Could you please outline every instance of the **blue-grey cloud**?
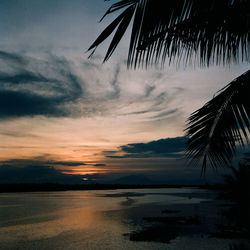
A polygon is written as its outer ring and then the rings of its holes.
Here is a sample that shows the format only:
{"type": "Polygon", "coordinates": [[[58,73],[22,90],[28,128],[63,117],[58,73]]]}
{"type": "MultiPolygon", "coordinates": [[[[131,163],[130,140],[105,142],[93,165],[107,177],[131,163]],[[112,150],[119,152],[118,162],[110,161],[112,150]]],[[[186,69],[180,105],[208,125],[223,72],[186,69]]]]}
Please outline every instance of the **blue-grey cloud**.
{"type": "Polygon", "coordinates": [[[62,171],[72,173],[75,171],[71,169],[71,167],[91,166],[98,167],[104,167],[107,165],[103,163],[87,163],[79,161],[63,161],[51,160],[47,160],[52,157],[49,155],[42,155],[37,157],[26,159],[11,159],[3,161],[0,161],[0,166],[3,165],[8,165],[17,167],[36,166],[59,167],[60,169],[60,166],[66,167],[70,167],[69,168],[68,170],[65,169],[62,171]]]}
{"type": "Polygon", "coordinates": [[[23,71],[23,72],[16,74],[10,75],[3,73],[0,74],[0,83],[3,84],[7,83],[10,84],[21,84],[30,83],[41,82],[48,83],[46,82],[55,83],[59,83],[58,80],[54,79],[49,79],[40,74],[35,75],[33,72],[23,71]]]}
{"type": "Polygon", "coordinates": [[[156,87],[154,86],[147,86],[146,89],[145,97],[149,97],[150,95],[156,87]]]}
{"type": "Polygon", "coordinates": [[[119,63],[116,67],[113,78],[111,82],[111,86],[113,87],[113,93],[108,97],[113,98],[119,98],[120,96],[120,88],[118,84],[118,79],[120,71],[120,67],[119,63]]]}
{"type": "Polygon", "coordinates": [[[82,162],[72,161],[47,161],[49,162],[44,162],[51,165],[55,165],[70,166],[78,166],[89,165],[87,164],[82,162]]]}
{"type": "Polygon", "coordinates": [[[83,94],[82,86],[80,84],[77,77],[70,68],[69,63],[66,59],[57,57],[52,55],[46,60],[40,60],[13,53],[0,52],[0,62],[5,72],[0,71],[0,118],[4,119],[16,117],[41,115],[49,117],[56,117],[71,116],[73,112],[69,107],[69,105],[76,102],[83,94]],[[22,64],[21,62],[27,62],[22,64]]]}
{"type": "Polygon", "coordinates": [[[0,161],[0,184],[11,183],[54,183],[71,184],[90,183],[95,182],[101,176],[98,174],[87,174],[83,175],[75,174],[71,167],[90,166],[97,166],[101,167],[106,166],[106,164],[98,163],[87,163],[76,161],[64,161],[48,160],[49,155],[43,155],[28,159],[12,159],[5,161],[0,161]],[[67,169],[63,168],[63,171],[54,167],[70,167],[67,169]]]}
{"type": "Polygon", "coordinates": [[[177,113],[179,110],[180,109],[171,109],[173,110],[165,111],[164,111],[156,115],[151,117],[152,118],[156,119],[165,118],[169,116],[170,115],[177,113]]]}
{"type": "Polygon", "coordinates": [[[131,112],[123,114],[124,115],[136,115],[145,114],[151,112],[151,110],[140,110],[142,111],[131,112]]]}
{"type": "Polygon", "coordinates": [[[83,182],[82,180],[83,176],[79,175],[64,174],[59,170],[49,166],[37,165],[32,165],[21,167],[19,167],[11,165],[0,165],[0,184],[11,183],[50,183],[73,184],[78,184],[83,182]]]}
{"type": "Polygon", "coordinates": [[[6,91],[2,90],[0,93],[0,118],[5,118],[27,116],[41,115],[48,116],[54,116],[58,117],[63,116],[67,116],[68,112],[57,105],[60,104],[60,100],[51,99],[31,93],[27,92],[28,93],[20,93],[13,91],[6,91]]]}
{"type": "Polygon", "coordinates": [[[99,163],[100,164],[92,163],[86,163],[78,161],[64,161],[48,160],[49,155],[43,155],[28,159],[12,159],[5,161],[0,162],[0,184],[7,183],[57,183],[74,184],[87,183],[97,178],[97,175],[79,175],[74,174],[74,170],[71,169],[71,167],[90,166],[105,166],[105,164],[99,163]],[[70,168],[62,170],[55,168],[61,166],[70,168]],[[87,177],[87,182],[85,181],[87,177]]]}
{"type": "Polygon", "coordinates": [[[0,164],[5,165],[21,166],[34,165],[53,166],[66,166],[70,167],[79,166],[97,166],[101,167],[102,166],[106,166],[106,164],[102,163],[87,163],[79,161],[63,161],[49,160],[47,159],[51,156],[49,155],[43,155],[41,156],[28,159],[11,159],[4,161],[0,161],[0,164]]]}
{"type": "MultiPolygon", "coordinates": [[[[0,56],[0,118],[4,119],[35,116],[40,115],[47,117],[82,117],[105,116],[124,116],[137,115],[137,119],[147,119],[151,121],[164,118],[173,112],[173,108],[168,106],[172,99],[176,97],[181,90],[175,89],[169,93],[163,90],[158,90],[151,75],[152,83],[144,85],[144,87],[134,92],[132,90],[133,86],[128,87],[129,92],[123,88],[124,76],[123,67],[126,67],[120,62],[114,67],[110,68],[102,67],[95,61],[87,61],[73,57],[66,58],[57,56],[48,52],[38,57],[37,55],[29,56],[23,53],[14,53],[1,51],[0,56]]],[[[176,112],[174,115],[179,112],[179,108],[175,106],[176,112]]]]}
{"type": "Polygon", "coordinates": [[[113,155],[109,155],[108,156],[106,152],[103,153],[109,158],[145,158],[154,157],[179,158],[183,157],[183,152],[185,149],[187,138],[185,137],[176,137],[174,138],[170,138],[162,139],[145,143],[134,143],[120,146],[118,151],[114,154],[113,155]]]}
{"type": "Polygon", "coordinates": [[[18,55],[20,54],[15,53],[11,53],[3,51],[0,51],[0,59],[5,61],[7,63],[13,63],[22,65],[27,64],[27,60],[22,56],[18,55]]]}
{"type": "MultiPolygon", "coordinates": [[[[208,169],[206,176],[206,179],[200,177],[200,168],[189,166],[188,169],[183,160],[176,161],[176,159],[162,158],[161,154],[157,154],[160,158],[136,159],[132,159],[133,163],[128,167],[121,167],[118,173],[114,168],[113,172],[102,174],[95,173],[91,174],[73,175],[75,171],[70,168],[81,164],[81,162],[47,161],[44,155],[33,159],[14,159],[0,163],[0,183],[43,183],[47,182],[56,183],[67,183],[71,184],[76,183],[82,183],[82,181],[87,184],[94,183],[111,183],[123,176],[134,175],[144,175],[149,177],[154,183],[163,184],[191,184],[211,181],[216,182],[222,173],[217,173],[210,171],[213,169],[208,169]],[[70,167],[62,170],[54,168],[58,165],[68,166],[70,167]]],[[[129,161],[131,161],[132,156],[129,156],[129,161]]],[[[177,145],[174,150],[177,151],[177,145]]],[[[121,162],[125,160],[127,159],[121,159],[121,162]]],[[[93,166],[99,164],[92,164],[93,166]]],[[[142,148],[138,151],[141,152],[142,148]]],[[[224,169],[220,169],[221,172],[224,169]]]]}

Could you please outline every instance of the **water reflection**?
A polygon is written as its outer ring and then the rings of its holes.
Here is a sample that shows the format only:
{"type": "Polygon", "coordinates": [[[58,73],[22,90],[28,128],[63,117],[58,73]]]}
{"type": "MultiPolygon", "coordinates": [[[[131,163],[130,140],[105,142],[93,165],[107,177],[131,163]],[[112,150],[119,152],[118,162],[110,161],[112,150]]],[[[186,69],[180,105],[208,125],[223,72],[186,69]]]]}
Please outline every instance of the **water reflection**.
{"type": "MultiPolygon", "coordinates": [[[[196,204],[203,204],[205,200],[208,202],[214,198],[214,193],[198,189],[139,189],[135,190],[83,191],[52,192],[5,194],[0,194],[0,249],[8,250],[21,249],[99,249],[166,249],[166,244],[155,242],[133,242],[123,235],[139,229],[144,216],[153,216],[157,214],[163,215],[162,211],[167,208],[172,211],[177,208],[171,206],[181,206],[188,210],[195,209],[196,204]],[[190,209],[189,204],[194,204],[190,209]],[[192,193],[192,199],[188,198],[192,193]]],[[[191,238],[184,236],[179,237],[168,245],[168,249],[213,249],[208,247],[219,245],[217,240],[200,238],[201,237],[196,235],[191,238]],[[201,241],[207,243],[201,248],[197,248],[201,241]],[[189,243],[186,244],[187,238],[189,243]]],[[[229,245],[228,241],[220,240],[221,249],[229,245]]]]}

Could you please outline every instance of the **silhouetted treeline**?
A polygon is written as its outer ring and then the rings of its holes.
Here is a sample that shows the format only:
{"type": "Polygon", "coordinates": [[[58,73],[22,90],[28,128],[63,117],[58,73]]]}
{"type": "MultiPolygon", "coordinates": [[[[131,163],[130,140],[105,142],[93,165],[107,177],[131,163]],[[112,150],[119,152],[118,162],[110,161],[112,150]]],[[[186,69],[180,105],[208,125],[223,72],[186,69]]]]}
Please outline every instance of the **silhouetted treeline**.
{"type": "Polygon", "coordinates": [[[44,183],[42,184],[0,184],[0,191],[1,193],[6,192],[28,192],[51,191],[59,191],[82,190],[102,190],[125,189],[129,189],[152,188],[173,188],[192,187],[196,187],[214,189],[220,189],[224,186],[219,184],[215,185],[207,185],[209,184],[201,185],[169,185],[165,184],[159,185],[139,185],[111,184],[74,184],[76,185],[68,184],[60,184],[48,183],[44,183]]]}

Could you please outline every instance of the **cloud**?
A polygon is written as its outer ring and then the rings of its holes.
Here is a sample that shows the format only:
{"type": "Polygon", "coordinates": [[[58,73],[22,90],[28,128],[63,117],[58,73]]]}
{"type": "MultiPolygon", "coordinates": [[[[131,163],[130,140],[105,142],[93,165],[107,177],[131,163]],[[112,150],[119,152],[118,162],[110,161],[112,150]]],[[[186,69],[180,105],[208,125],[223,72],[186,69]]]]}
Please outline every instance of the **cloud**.
{"type": "Polygon", "coordinates": [[[70,166],[78,166],[89,165],[81,162],[70,161],[72,162],[68,161],[67,162],[65,161],[49,161],[45,163],[48,163],[46,164],[55,165],[70,166]]]}
{"type": "Polygon", "coordinates": [[[146,86],[145,97],[149,97],[152,92],[153,92],[156,87],[154,86],[146,86]]]}
{"type": "Polygon", "coordinates": [[[37,165],[31,165],[23,167],[19,167],[11,165],[0,165],[0,182],[1,184],[10,183],[50,183],[73,184],[77,184],[82,183],[82,179],[84,177],[80,175],[76,175],[64,174],[59,170],[49,166],[37,165]]]}
{"type": "Polygon", "coordinates": [[[19,84],[23,84],[33,82],[31,83],[42,82],[49,82],[53,83],[54,82],[59,82],[55,79],[49,79],[41,75],[36,75],[32,72],[27,72],[23,71],[23,72],[16,74],[10,75],[2,73],[0,75],[0,83],[5,84],[3,83],[19,84]]]}
{"type": "Polygon", "coordinates": [[[86,177],[88,180],[88,182],[96,179],[98,175],[86,175],[74,174],[74,169],[73,171],[71,167],[90,166],[102,167],[107,165],[100,163],[87,163],[76,161],[65,161],[47,160],[51,155],[43,155],[28,159],[12,159],[5,161],[0,162],[0,184],[7,183],[52,183],[79,184],[85,182],[86,184],[86,177]]]}
{"type": "Polygon", "coordinates": [[[49,53],[37,54],[30,55],[23,53],[15,53],[0,51],[0,118],[4,119],[39,116],[50,117],[68,117],[73,118],[88,117],[105,117],[112,118],[118,116],[127,121],[132,115],[134,122],[153,122],[169,116],[179,116],[180,112],[180,107],[172,102],[185,90],[177,87],[166,88],[166,84],[162,72],[159,77],[157,74],[150,72],[135,72],[127,71],[125,63],[121,62],[110,65],[100,65],[99,60],[86,60],[82,58],[71,55],[64,57],[49,53]]]}
{"type": "Polygon", "coordinates": [[[27,60],[23,57],[15,53],[11,53],[3,51],[0,51],[0,59],[4,60],[6,62],[17,64],[18,64],[22,65],[27,63],[27,60]]]}
{"type": "MultiPolygon", "coordinates": [[[[152,142],[149,142],[149,145],[139,146],[135,144],[129,149],[127,155],[115,160],[115,164],[110,163],[115,159],[109,160],[109,172],[103,173],[73,174],[77,171],[76,166],[87,165],[103,167],[106,165],[105,164],[99,163],[88,164],[74,161],[59,161],[47,160],[46,156],[42,156],[30,159],[14,159],[0,163],[0,183],[43,183],[47,182],[54,183],[76,184],[82,182],[87,184],[94,183],[113,183],[113,181],[121,177],[133,174],[146,175],[156,183],[176,184],[177,183],[194,183],[197,181],[204,182],[209,180],[214,181],[221,176],[217,173],[213,172],[210,168],[207,170],[206,179],[200,179],[200,169],[195,166],[185,166],[185,161],[177,159],[177,155],[181,155],[181,138],[178,143],[178,138],[169,138],[171,139],[175,139],[176,145],[171,148],[173,149],[165,150],[171,153],[162,153],[163,149],[155,145],[160,141],[167,140],[169,139],[164,139],[156,141],[154,146],[149,146],[152,142]],[[145,156],[144,151],[148,151],[149,147],[151,151],[145,156]],[[168,158],[173,153],[173,158],[168,158]]],[[[168,146],[175,144],[169,141],[168,146]]],[[[116,153],[122,153],[117,151],[116,151],[116,153]]]]}
{"type": "Polygon", "coordinates": [[[157,119],[169,117],[168,116],[176,113],[180,110],[176,109],[172,109],[172,110],[160,112],[159,114],[152,116],[152,118],[157,118],[157,119]]]}
{"type": "Polygon", "coordinates": [[[52,116],[59,117],[67,115],[67,111],[60,107],[58,104],[60,104],[60,100],[52,99],[48,98],[32,93],[26,92],[28,93],[20,93],[13,91],[6,91],[2,90],[0,93],[0,117],[5,118],[25,116],[32,116],[37,115],[52,116]]]}
{"type": "Polygon", "coordinates": [[[73,112],[70,108],[70,104],[76,102],[83,94],[83,89],[77,77],[70,67],[69,63],[66,59],[57,57],[52,55],[45,60],[28,57],[24,55],[20,55],[13,53],[9,53],[1,51],[0,54],[0,66],[3,66],[0,72],[0,118],[4,119],[17,117],[41,115],[49,117],[58,117],[71,116],[73,112]]]}
{"type": "Polygon", "coordinates": [[[33,165],[52,166],[66,166],[70,167],[81,166],[97,166],[101,167],[102,166],[106,166],[106,164],[100,163],[87,163],[76,161],[64,161],[48,160],[49,157],[50,159],[50,155],[43,155],[41,156],[40,156],[28,159],[12,159],[5,161],[1,161],[0,164],[7,165],[19,166],[23,167],[29,165],[33,165]]]}
{"type": "Polygon", "coordinates": [[[109,158],[145,158],[154,157],[175,158],[179,158],[183,157],[183,151],[185,150],[185,146],[187,139],[186,137],[176,137],[174,138],[170,138],[162,139],[145,143],[134,143],[120,146],[118,151],[116,151],[116,153],[112,155],[107,155],[107,151],[103,153],[109,158]]]}
{"type": "Polygon", "coordinates": [[[119,63],[116,67],[113,78],[111,82],[111,86],[113,87],[113,92],[110,96],[110,98],[119,98],[120,96],[120,91],[121,91],[119,86],[118,81],[119,74],[121,69],[120,70],[120,66],[119,63]]]}

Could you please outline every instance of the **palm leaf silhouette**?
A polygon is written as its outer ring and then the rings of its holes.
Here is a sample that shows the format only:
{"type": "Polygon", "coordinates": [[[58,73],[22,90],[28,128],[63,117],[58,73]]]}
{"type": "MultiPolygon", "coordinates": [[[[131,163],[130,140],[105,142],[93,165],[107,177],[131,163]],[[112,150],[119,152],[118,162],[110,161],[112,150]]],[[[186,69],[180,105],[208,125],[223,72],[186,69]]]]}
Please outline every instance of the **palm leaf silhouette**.
{"type": "MultiPolygon", "coordinates": [[[[237,63],[241,61],[249,61],[250,35],[250,0],[244,0],[159,0],[121,0],[111,6],[105,14],[104,17],[118,10],[123,10],[92,44],[89,49],[93,53],[99,44],[115,32],[105,57],[104,61],[108,60],[114,51],[128,27],[130,22],[133,21],[128,52],[127,66],[136,68],[158,64],[164,65],[167,59],[171,63],[196,63],[201,67],[213,64],[224,64],[237,63]]],[[[222,89],[216,96],[200,109],[191,114],[186,130],[189,137],[187,151],[187,155],[194,163],[198,163],[203,158],[202,173],[204,173],[208,161],[214,168],[220,164],[230,164],[238,143],[243,146],[248,144],[250,105],[250,100],[248,96],[250,92],[250,73],[249,70],[222,89]]]]}
{"type": "Polygon", "coordinates": [[[218,93],[213,99],[206,103],[203,107],[196,111],[189,117],[187,131],[187,135],[189,138],[187,152],[188,156],[192,158],[192,162],[198,163],[201,158],[203,158],[202,172],[205,172],[207,161],[208,161],[215,167],[220,164],[225,164],[230,165],[233,156],[236,150],[237,143],[243,146],[249,143],[248,137],[250,129],[250,108],[249,103],[250,83],[250,71],[248,71],[234,80],[221,90],[218,93]]]}
{"type": "Polygon", "coordinates": [[[178,63],[182,60],[186,63],[193,61],[202,66],[208,66],[212,63],[218,64],[223,63],[237,62],[249,59],[249,23],[250,1],[246,0],[211,0],[207,1],[197,0],[156,0],[122,0],[112,5],[105,14],[104,17],[113,12],[126,8],[112,23],[113,25],[103,31],[102,33],[90,47],[89,50],[94,49],[113,32],[119,23],[125,22],[126,24],[116,30],[114,37],[111,43],[104,60],[105,61],[110,57],[120,41],[131,20],[133,21],[130,44],[128,54],[128,66],[138,67],[143,65],[147,66],[157,63],[164,64],[167,57],[170,62],[175,61],[178,63]]]}

